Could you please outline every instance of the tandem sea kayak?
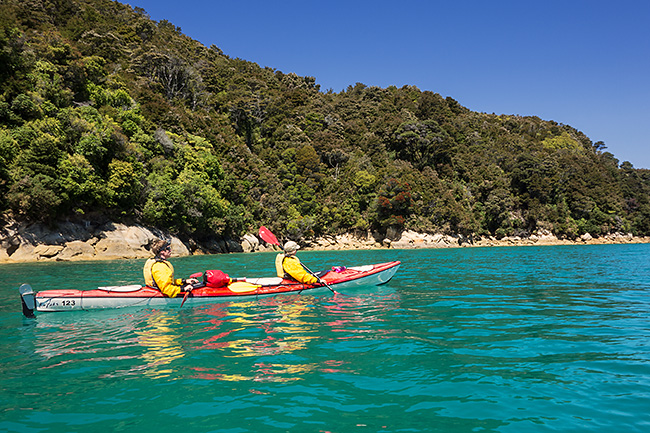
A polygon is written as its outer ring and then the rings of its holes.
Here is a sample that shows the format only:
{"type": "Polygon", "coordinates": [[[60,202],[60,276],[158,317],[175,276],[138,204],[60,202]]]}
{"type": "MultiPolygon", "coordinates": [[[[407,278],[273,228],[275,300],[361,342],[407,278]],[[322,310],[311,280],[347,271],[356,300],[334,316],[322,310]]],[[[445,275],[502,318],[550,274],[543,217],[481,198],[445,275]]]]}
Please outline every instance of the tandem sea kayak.
{"type": "Polygon", "coordinates": [[[101,287],[91,290],[46,290],[35,293],[29,284],[23,284],[19,289],[22,301],[23,313],[28,317],[34,317],[34,311],[48,312],[133,307],[155,307],[180,306],[184,303],[194,305],[264,297],[281,294],[312,293],[333,290],[344,290],[355,287],[379,285],[389,282],[400,266],[399,260],[391,262],[347,268],[337,267],[320,277],[324,284],[305,284],[277,277],[265,278],[248,278],[238,279],[220,287],[211,287],[207,285],[193,289],[188,297],[180,296],[173,298],[166,297],[158,290],[147,286],[135,285],[101,287]]]}

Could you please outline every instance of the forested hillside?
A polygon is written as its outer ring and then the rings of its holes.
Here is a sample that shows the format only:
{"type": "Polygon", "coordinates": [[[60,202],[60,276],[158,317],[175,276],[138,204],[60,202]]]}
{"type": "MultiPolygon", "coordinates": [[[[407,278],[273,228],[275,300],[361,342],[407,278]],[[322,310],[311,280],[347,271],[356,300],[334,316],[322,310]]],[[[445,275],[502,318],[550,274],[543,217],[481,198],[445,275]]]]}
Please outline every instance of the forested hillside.
{"type": "Polygon", "coordinates": [[[528,235],[542,228],[570,239],[587,232],[594,236],[619,231],[650,236],[650,172],[619,161],[599,143],[570,126],[537,118],[472,112],[453,99],[412,87],[371,88],[359,83],[338,94],[319,88],[314,77],[301,77],[228,56],[215,46],[206,47],[186,36],[169,21],[152,22],[144,10],[108,0],[4,0],[0,5],[0,207],[4,219],[52,222],[65,219],[107,218],[114,221],[138,222],[199,239],[218,235],[237,236],[262,224],[291,238],[369,230],[385,233],[388,228],[480,236],[528,235]]]}

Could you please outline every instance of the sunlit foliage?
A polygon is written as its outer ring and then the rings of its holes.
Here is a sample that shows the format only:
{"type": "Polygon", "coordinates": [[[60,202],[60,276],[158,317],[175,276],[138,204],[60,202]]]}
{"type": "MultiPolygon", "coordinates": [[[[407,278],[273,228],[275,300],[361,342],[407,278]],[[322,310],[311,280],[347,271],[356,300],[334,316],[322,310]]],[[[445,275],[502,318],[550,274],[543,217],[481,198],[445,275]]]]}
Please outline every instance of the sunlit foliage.
{"type": "Polygon", "coordinates": [[[570,126],[533,117],[473,113],[452,98],[411,86],[380,88],[357,83],[338,93],[321,89],[315,77],[302,77],[227,56],[217,46],[205,47],[186,36],[169,21],[153,22],[143,10],[109,0],[71,0],[63,2],[4,0],[0,10],[0,213],[17,219],[49,221],[100,214],[112,220],[131,220],[170,230],[187,237],[204,238],[242,234],[262,224],[293,239],[347,232],[399,233],[403,229],[475,236],[525,236],[544,229],[571,238],[588,232],[594,237],[617,231],[650,234],[650,174],[616,158],[604,148],[570,126]]]}

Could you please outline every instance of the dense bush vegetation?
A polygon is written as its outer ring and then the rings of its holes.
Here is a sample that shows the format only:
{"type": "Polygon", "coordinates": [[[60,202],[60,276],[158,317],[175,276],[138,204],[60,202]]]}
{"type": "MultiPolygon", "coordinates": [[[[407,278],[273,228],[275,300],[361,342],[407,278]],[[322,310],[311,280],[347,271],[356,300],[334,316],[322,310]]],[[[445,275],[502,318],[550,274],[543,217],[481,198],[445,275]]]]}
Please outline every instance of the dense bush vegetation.
{"type": "Polygon", "coordinates": [[[89,218],[100,212],[114,220],[132,219],[200,239],[218,234],[239,235],[262,224],[294,238],[354,231],[398,229],[494,236],[527,235],[541,228],[571,238],[586,232],[596,236],[616,231],[650,234],[650,173],[618,162],[601,141],[596,143],[570,126],[537,118],[471,112],[449,97],[407,86],[384,89],[357,84],[340,93],[322,92],[314,78],[285,73],[223,54],[215,45],[208,48],[182,34],[181,30],[167,21],[153,22],[143,10],[108,0],[4,0],[0,10],[0,212],[17,219],[48,221],[74,217],[89,218]]]}

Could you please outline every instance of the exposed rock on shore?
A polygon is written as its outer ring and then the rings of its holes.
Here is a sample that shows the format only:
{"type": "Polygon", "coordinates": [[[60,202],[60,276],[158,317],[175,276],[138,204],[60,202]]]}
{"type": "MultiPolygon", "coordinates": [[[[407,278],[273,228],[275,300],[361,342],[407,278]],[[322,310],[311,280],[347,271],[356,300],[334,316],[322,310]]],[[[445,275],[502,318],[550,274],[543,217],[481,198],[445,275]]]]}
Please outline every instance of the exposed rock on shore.
{"type": "Polygon", "coordinates": [[[105,260],[146,258],[151,257],[150,246],[154,240],[163,237],[171,240],[173,254],[177,256],[189,255],[193,253],[217,253],[243,251],[238,243],[232,243],[227,240],[220,239],[199,248],[193,240],[183,242],[179,238],[163,232],[138,225],[128,226],[116,223],[108,223],[97,225],[90,223],[77,223],[67,222],[50,227],[39,224],[28,224],[12,223],[0,229],[0,262],[62,261],[83,260],[105,260]]]}
{"type": "MultiPolygon", "coordinates": [[[[173,255],[178,256],[239,252],[256,252],[273,250],[272,246],[262,243],[255,234],[248,234],[238,240],[218,238],[200,244],[192,239],[182,240],[165,232],[137,225],[129,226],[111,222],[102,224],[65,222],[54,227],[47,227],[41,224],[22,224],[13,222],[0,229],[0,263],[17,262],[131,259],[151,257],[150,246],[153,240],[163,237],[171,240],[173,255]]],[[[439,248],[486,246],[562,245],[628,243],[650,243],[650,237],[641,238],[622,233],[616,233],[596,238],[586,233],[576,240],[559,239],[549,232],[541,231],[524,238],[512,237],[497,239],[491,237],[477,238],[457,235],[427,234],[406,231],[402,233],[392,233],[390,237],[383,237],[376,233],[368,233],[362,236],[347,234],[336,236],[328,236],[303,242],[303,250],[339,250],[393,248],[398,249],[439,248]]]]}
{"type": "Polygon", "coordinates": [[[356,237],[349,234],[333,237],[320,238],[308,245],[303,249],[325,250],[370,249],[383,248],[406,249],[431,248],[477,247],[494,246],[558,245],[603,244],[650,243],[650,237],[635,237],[631,234],[615,233],[596,238],[586,234],[575,240],[560,239],[548,231],[540,231],[525,238],[517,237],[509,237],[498,239],[491,237],[476,238],[457,235],[429,234],[423,234],[405,230],[400,236],[396,236],[397,240],[392,240],[388,237],[378,240],[377,233],[373,236],[369,234],[365,237],[356,237]]]}
{"type": "Polygon", "coordinates": [[[477,247],[488,246],[515,246],[538,245],[564,245],[642,243],[650,243],[650,237],[635,237],[631,234],[615,233],[596,238],[587,233],[575,240],[561,239],[547,231],[542,230],[527,237],[520,237],[516,236],[499,239],[492,237],[467,237],[459,235],[422,234],[406,230],[398,241],[388,241],[390,248],[410,249],[419,248],[477,247]]]}

